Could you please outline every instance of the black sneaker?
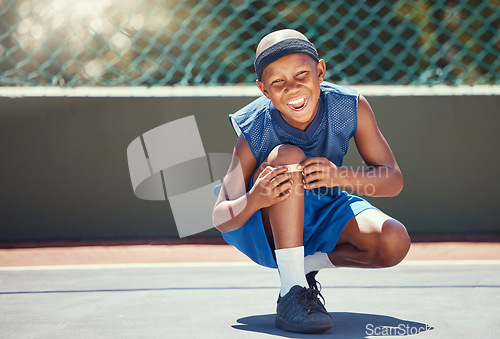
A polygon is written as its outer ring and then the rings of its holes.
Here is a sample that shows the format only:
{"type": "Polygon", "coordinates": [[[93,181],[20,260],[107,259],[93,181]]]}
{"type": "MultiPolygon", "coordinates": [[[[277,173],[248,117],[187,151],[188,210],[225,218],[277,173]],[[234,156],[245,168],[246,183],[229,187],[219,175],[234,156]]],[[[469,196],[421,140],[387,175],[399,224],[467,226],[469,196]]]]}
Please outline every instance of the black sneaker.
{"type": "Polygon", "coordinates": [[[278,298],[277,307],[277,314],[275,322],[276,327],[290,332],[305,333],[321,333],[333,327],[333,320],[319,300],[315,291],[311,289],[295,285],[291,289],[285,296],[278,298]]]}

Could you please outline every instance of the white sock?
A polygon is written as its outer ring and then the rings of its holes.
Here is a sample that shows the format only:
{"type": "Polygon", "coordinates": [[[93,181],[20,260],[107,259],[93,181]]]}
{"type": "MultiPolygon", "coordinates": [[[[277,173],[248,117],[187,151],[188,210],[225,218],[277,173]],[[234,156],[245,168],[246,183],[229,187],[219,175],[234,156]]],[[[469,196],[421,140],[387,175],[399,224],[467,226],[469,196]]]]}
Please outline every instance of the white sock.
{"type": "Polygon", "coordinates": [[[336,267],[330,260],[327,254],[322,252],[317,252],[312,255],[309,255],[304,258],[305,275],[313,271],[319,271],[320,269],[329,268],[334,268],[336,267]]]}
{"type": "Polygon", "coordinates": [[[308,286],[305,278],[304,267],[304,246],[289,248],[275,250],[276,257],[281,283],[280,295],[283,296],[290,291],[293,286],[298,285],[304,287],[308,286]]]}

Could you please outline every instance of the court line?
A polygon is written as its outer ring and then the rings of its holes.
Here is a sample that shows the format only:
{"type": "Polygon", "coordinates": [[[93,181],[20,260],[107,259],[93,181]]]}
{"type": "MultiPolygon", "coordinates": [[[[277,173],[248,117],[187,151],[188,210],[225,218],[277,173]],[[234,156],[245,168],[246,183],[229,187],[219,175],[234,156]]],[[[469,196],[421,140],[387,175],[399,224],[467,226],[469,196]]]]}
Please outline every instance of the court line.
{"type": "MultiPolygon", "coordinates": [[[[47,294],[87,293],[102,293],[125,292],[141,292],[164,291],[180,291],[203,290],[260,290],[269,289],[276,290],[278,286],[201,286],[195,287],[193,286],[189,287],[172,287],[150,288],[133,288],[99,289],[63,290],[39,290],[17,291],[0,291],[0,296],[5,295],[14,295],[47,294]]],[[[486,285],[481,284],[477,285],[348,285],[329,285],[322,286],[322,289],[333,289],[337,290],[342,289],[430,289],[455,288],[462,289],[469,288],[476,289],[480,288],[491,289],[499,289],[500,285],[486,285]]]]}
{"type": "MultiPolygon", "coordinates": [[[[161,86],[147,87],[143,86],[133,87],[50,87],[39,86],[35,87],[26,87],[6,86],[0,87],[0,97],[16,98],[21,97],[257,97],[263,94],[255,85],[231,85],[229,86],[161,86]]],[[[348,87],[359,90],[364,96],[379,96],[383,97],[404,96],[482,96],[500,95],[500,85],[451,86],[441,85],[428,86],[396,85],[344,85],[348,87]]]]}
{"type": "MultiPolygon", "coordinates": [[[[92,264],[70,265],[52,265],[0,267],[0,271],[30,271],[53,270],[75,270],[98,269],[112,269],[135,268],[179,268],[202,267],[247,267],[251,266],[256,267],[263,267],[251,262],[176,262],[174,263],[142,263],[120,264],[92,264]]],[[[471,265],[500,265],[500,260],[407,260],[397,266],[448,266],[471,265]]]]}

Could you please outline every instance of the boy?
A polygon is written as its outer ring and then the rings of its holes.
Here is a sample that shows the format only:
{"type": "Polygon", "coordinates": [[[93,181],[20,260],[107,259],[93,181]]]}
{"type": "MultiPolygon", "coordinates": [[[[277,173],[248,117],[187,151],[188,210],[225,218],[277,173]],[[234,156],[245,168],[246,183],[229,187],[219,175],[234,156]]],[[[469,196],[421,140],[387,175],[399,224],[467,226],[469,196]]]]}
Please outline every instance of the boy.
{"type": "Polygon", "coordinates": [[[410,246],[410,239],[403,225],[375,208],[362,198],[349,195],[339,188],[348,188],[369,196],[396,196],[403,187],[402,175],[390,148],[378,128],[372,111],[366,99],[353,90],[323,82],[326,68],[324,60],[320,60],[313,44],[300,32],[286,29],[274,32],[264,37],[257,47],[255,65],[257,76],[257,85],[264,95],[229,117],[238,136],[233,155],[233,159],[214,208],[213,220],[215,227],[221,231],[225,240],[259,264],[278,269],[281,285],[277,305],[276,326],[287,331],[306,333],[321,333],[332,327],[332,319],[319,299],[319,293],[315,276],[319,269],[338,267],[388,267],[398,264],[406,255],[410,246]],[[354,137],[359,153],[369,168],[364,170],[355,170],[341,167],[350,137],[354,137]]]}

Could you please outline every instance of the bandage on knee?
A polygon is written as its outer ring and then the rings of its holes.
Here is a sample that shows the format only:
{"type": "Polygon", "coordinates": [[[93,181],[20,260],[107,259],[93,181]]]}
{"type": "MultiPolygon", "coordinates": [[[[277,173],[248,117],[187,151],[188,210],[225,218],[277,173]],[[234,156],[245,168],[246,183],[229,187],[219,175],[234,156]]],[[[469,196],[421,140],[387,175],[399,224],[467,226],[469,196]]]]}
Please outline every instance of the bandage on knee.
{"type": "Polygon", "coordinates": [[[287,172],[300,172],[303,170],[298,168],[299,164],[289,164],[288,166],[287,164],[288,170],[287,172]]]}

